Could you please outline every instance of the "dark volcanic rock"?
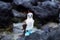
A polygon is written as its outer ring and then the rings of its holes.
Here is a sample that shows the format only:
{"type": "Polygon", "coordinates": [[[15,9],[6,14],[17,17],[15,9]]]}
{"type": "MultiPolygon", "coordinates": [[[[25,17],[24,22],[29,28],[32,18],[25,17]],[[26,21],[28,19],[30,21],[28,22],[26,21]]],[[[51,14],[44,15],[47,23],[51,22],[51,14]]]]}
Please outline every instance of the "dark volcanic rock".
{"type": "Polygon", "coordinates": [[[33,10],[38,17],[43,18],[50,16],[53,16],[57,14],[58,16],[58,5],[56,3],[48,1],[44,2],[43,1],[41,6],[36,6],[31,8],[31,10],[33,10]],[[49,2],[50,2],[50,3],[49,4],[49,2]]]}
{"type": "Polygon", "coordinates": [[[28,3],[35,4],[39,1],[37,0],[13,0],[13,3],[17,4],[15,5],[20,5],[24,3],[28,3]]]}
{"type": "Polygon", "coordinates": [[[7,3],[0,1],[0,10],[9,9],[7,10],[11,9],[11,4],[9,3],[7,3]]]}
{"type": "Polygon", "coordinates": [[[27,10],[32,10],[30,11],[34,12],[34,14],[40,18],[45,18],[49,17],[54,16],[56,17],[58,14],[58,5],[56,3],[48,1],[44,1],[46,2],[42,2],[41,5],[37,5],[35,6],[29,2],[25,2],[21,4],[23,6],[30,9],[27,10]]]}
{"type": "Polygon", "coordinates": [[[60,40],[60,30],[59,32],[60,28],[60,27],[57,26],[57,28],[49,28],[51,29],[47,28],[48,27],[49,27],[47,24],[46,28],[46,30],[39,30],[41,31],[38,30],[30,35],[30,36],[25,37],[25,40],[60,40]],[[48,32],[46,32],[47,29],[48,31],[48,29],[52,31],[48,32]]]}
{"type": "Polygon", "coordinates": [[[40,18],[44,18],[48,16],[51,12],[49,12],[49,11],[38,6],[34,6],[31,10],[33,10],[36,15],[40,18]]]}
{"type": "Polygon", "coordinates": [[[12,15],[11,11],[5,10],[1,11],[0,12],[0,26],[5,26],[10,25],[12,21],[11,21],[13,17],[13,13],[12,15]]]}
{"type": "MultiPolygon", "coordinates": [[[[59,8],[57,3],[55,2],[48,1],[42,2],[41,1],[38,5],[38,1],[35,2],[36,4],[33,3],[33,0],[32,2],[30,1],[23,1],[25,2],[21,2],[21,4],[14,4],[17,5],[14,9],[19,10],[20,12],[22,8],[22,11],[27,11],[29,10],[33,12],[35,19],[37,17],[38,20],[42,22],[38,22],[41,23],[45,24],[44,23],[44,21],[47,22],[48,21],[49,22],[51,20],[55,22],[57,21],[58,23],[58,20],[56,20],[58,17],[58,12],[59,8]],[[17,8],[18,9],[16,9],[16,8],[17,8]],[[25,9],[26,10],[24,10],[24,9],[25,9]],[[39,19],[40,19],[41,20],[39,20],[39,19]]],[[[19,0],[15,0],[17,1],[18,1],[19,0]]],[[[17,2],[17,3],[18,3],[19,2],[17,2]]],[[[29,12],[27,12],[27,13],[28,13],[29,12]]]]}
{"type": "Polygon", "coordinates": [[[29,36],[25,37],[25,40],[29,40],[27,39],[32,40],[48,40],[46,39],[50,36],[45,33],[47,32],[37,31],[33,33],[29,36]]]}
{"type": "MultiPolygon", "coordinates": [[[[33,12],[38,17],[41,19],[42,18],[43,19],[43,18],[48,18],[50,20],[49,18],[53,17],[52,18],[56,18],[58,16],[58,6],[57,3],[54,2],[51,2],[51,1],[46,1],[41,3],[41,5],[38,5],[37,3],[39,2],[34,0],[32,1],[30,0],[26,0],[25,2],[24,0],[21,1],[21,0],[18,1],[18,0],[14,0],[14,3],[19,6],[19,5],[21,5],[27,9],[33,12]],[[33,1],[37,4],[34,5],[33,1]],[[50,17],[48,18],[48,17],[50,17]],[[16,3],[15,2],[16,2],[16,3]]],[[[24,9],[24,8],[21,8],[24,9]]],[[[40,3],[39,3],[40,4],[40,3]]],[[[27,11],[27,10],[26,11],[27,11]]]]}
{"type": "Polygon", "coordinates": [[[13,17],[12,10],[11,12],[11,7],[10,3],[7,3],[0,1],[0,26],[6,26],[10,24],[11,24],[11,20],[13,17]]]}
{"type": "Polygon", "coordinates": [[[15,17],[22,17],[20,18],[25,17],[26,17],[26,14],[25,14],[21,12],[19,12],[13,9],[12,11],[15,17]]]}
{"type": "Polygon", "coordinates": [[[29,36],[24,39],[27,40],[29,39],[30,40],[40,40],[40,34],[34,33],[29,36]]]}
{"type": "Polygon", "coordinates": [[[59,32],[60,28],[59,27],[56,31],[52,31],[50,34],[50,35],[47,40],[60,40],[60,30],[59,32]]]}
{"type": "Polygon", "coordinates": [[[60,22],[60,12],[59,14],[59,24],[60,22]]]}
{"type": "Polygon", "coordinates": [[[13,0],[13,2],[17,5],[19,5],[25,2],[29,2],[31,0],[13,0]]]}

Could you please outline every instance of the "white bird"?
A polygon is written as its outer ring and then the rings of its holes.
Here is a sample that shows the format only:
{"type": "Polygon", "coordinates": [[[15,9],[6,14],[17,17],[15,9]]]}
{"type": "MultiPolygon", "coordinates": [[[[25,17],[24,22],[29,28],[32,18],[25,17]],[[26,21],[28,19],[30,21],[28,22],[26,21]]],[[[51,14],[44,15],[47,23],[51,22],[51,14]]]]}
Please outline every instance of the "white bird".
{"type": "Polygon", "coordinates": [[[30,30],[33,29],[34,23],[33,14],[32,13],[28,13],[27,15],[27,19],[25,21],[27,25],[26,28],[26,30],[30,30]]]}
{"type": "Polygon", "coordinates": [[[26,18],[25,22],[27,26],[26,27],[26,31],[25,36],[26,36],[30,35],[28,34],[32,32],[34,25],[33,13],[28,13],[27,16],[27,20],[26,18]],[[28,31],[28,32],[27,33],[27,31],[28,31]]]}

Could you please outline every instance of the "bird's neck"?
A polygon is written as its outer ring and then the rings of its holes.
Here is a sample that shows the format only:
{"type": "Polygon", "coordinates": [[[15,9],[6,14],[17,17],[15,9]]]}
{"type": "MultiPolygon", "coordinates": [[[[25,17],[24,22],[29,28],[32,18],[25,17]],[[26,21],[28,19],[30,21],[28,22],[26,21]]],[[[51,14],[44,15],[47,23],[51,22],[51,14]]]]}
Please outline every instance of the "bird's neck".
{"type": "Polygon", "coordinates": [[[32,19],[34,18],[29,18],[29,17],[26,19],[32,19]]]}

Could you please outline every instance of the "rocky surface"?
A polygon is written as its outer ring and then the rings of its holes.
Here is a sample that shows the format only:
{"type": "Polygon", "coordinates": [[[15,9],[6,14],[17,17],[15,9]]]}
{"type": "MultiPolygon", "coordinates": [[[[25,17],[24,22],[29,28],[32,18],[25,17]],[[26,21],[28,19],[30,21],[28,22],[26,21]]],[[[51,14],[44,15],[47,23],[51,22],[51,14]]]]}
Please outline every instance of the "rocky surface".
{"type": "MultiPolygon", "coordinates": [[[[22,36],[21,38],[20,34],[14,34],[14,33],[13,34],[5,34],[5,32],[4,33],[2,33],[3,35],[0,35],[0,38],[1,40],[13,40],[12,37],[14,38],[14,37],[17,38],[17,40],[60,40],[60,36],[59,35],[60,35],[60,31],[59,30],[60,30],[60,27],[59,27],[60,25],[59,24],[53,23],[53,26],[52,23],[49,23],[49,24],[44,25],[42,29],[36,29],[36,31],[28,36],[25,37],[25,36],[24,37],[22,36]],[[48,30],[47,32],[46,30],[48,30]],[[47,27],[49,27],[47,28],[47,27]],[[57,25],[57,26],[56,25],[57,25]],[[56,27],[55,27],[56,26],[56,27]],[[45,29],[46,29],[46,30],[45,29]],[[50,30],[50,31],[49,30],[50,30]]],[[[1,33],[0,34],[1,34],[1,33]]]]}
{"type": "MultiPolygon", "coordinates": [[[[59,34],[60,35],[59,30],[60,28],[57,26],[57,28],[51,28],[50,30],[52,30],[47,32],[45,30],[44,31],[42,30],[42,31],[37,31],[35,33],[32,34],[30,36],[26,37],[26,40],[30,39],[29,40],[60,40],[59,34]],[[42,32],[43,31],[43,32],[42,32]]],[[[46,29],[46,30],[49,30],[49,29],[46,29]]],[[[45,26],[48,27],[48,26],[45,26]]]]}

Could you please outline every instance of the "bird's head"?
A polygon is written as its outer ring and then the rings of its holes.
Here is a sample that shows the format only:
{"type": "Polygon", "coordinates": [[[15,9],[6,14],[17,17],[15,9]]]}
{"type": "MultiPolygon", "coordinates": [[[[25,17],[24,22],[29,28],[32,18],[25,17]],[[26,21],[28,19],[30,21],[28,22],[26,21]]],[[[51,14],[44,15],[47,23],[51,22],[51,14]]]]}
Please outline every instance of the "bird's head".
{"type": "Polygon", "coordinates": [[[27,18],[33,18],[33,13],[28,13],[27,16],[27,18]]]}

